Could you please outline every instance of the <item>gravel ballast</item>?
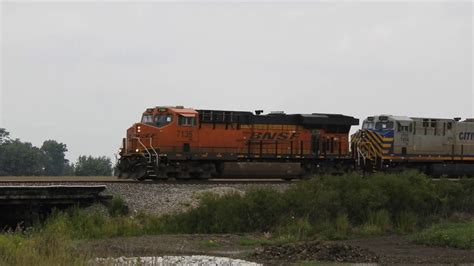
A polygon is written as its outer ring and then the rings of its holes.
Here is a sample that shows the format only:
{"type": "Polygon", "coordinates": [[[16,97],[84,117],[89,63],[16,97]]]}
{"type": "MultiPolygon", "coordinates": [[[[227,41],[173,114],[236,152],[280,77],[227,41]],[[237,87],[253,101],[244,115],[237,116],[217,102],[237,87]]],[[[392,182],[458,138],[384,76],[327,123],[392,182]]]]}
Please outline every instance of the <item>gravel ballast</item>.
{"type": "Polygon", "coordinates": [[[267,185],[263,184],[236,184],[232,185],[212,184],[173,184],[169,185],[157,184],[120,184],[114,183],[107,185],[107,189],[113,194],[121,195],[128,205],[130,211],[135,212],[144,211],[156,214],[166,214],[183,211],[196,206],[198,202],[200,194],[207,192],[216,193],[220,195],[233,192],[244,193],[252,188],[259,187],[273,188],[281,190],[288,188],[288,184],[271,184],[267,185]]]}

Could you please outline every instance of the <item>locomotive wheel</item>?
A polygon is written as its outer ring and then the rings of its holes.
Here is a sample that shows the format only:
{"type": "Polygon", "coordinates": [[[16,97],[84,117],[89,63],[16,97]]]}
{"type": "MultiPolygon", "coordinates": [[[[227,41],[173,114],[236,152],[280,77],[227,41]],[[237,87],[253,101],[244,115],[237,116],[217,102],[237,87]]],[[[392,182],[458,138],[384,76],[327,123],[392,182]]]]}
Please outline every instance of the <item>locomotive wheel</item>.
{"type": "Polygon", "coordinates": [[[130,173],[126,171],[118,170],[118,174],[117,175],[119,179],[129,179],[130,177],[130,173]]]}
{"type": "Polygon", "coordinates": [[[134,168],[132,173],[130,173],[130,178],[142,181],[146,179],[147,175],[147,169],[146,165],[136,165],[134,168]]]}
{"type": "Polygon", "coordinates": [[[117,176],[120,179],[129,179],[130,177],[130,163],[128,158],[121,158],[118,164],[117,171],[118,169],[117,176]]]}

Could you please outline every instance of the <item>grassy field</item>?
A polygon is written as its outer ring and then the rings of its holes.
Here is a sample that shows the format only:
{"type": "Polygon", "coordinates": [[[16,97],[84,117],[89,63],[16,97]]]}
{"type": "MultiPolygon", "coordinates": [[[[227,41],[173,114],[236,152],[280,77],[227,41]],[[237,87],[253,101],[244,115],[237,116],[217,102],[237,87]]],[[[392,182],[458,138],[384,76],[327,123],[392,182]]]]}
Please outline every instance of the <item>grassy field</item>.
{"type": "MultiPolygon", "coordinates": [[[[108,215],[86,212],[77,208],[64,212],[54,212],[46,222],[24,231],[17,231],[0,235],[0,265],[52,265],[73,264],[80,265],[87,262],[88,254],[74,254],[74,246],[82,241],[93,239],[160,234],[179,234],[264,233],[272,236],[270,240],[243,240],[243,244],[249,245],[319,239],[333,240],[394,234],[409,234],[418,232],[412,239],[419,243],[465,248],[473,248],[474,221],[451,225],[432,225],[463,212],[468,216],[474,214],[474,180],[463,180],[455,183],[445,180],[433,181],[418,172],[408,172],[400,174],[377,174],[363,178],[356,174],[349,174],[342,176],[324,176],[298,183],[284,192],[267,189],[254,189],[243,195],[237,193],[220,196],[213,194],[205,194],[201,196],[199,206],[186,212],[172,215],[157,216],[141,213],[132,217],[126,214],[124,203],[119,197],[111,204],[108,215]]],[[[212,248],[216,243],[201,243],[212,248]]]]}
{"type": "Polygon", "coordinates": [[[474,220],[469,222],[459,223],[446,223],[433,225],[415,234],[411,239],[416,243],[437,246],[444,246],[465,249],[474,249],[474,220]]]}

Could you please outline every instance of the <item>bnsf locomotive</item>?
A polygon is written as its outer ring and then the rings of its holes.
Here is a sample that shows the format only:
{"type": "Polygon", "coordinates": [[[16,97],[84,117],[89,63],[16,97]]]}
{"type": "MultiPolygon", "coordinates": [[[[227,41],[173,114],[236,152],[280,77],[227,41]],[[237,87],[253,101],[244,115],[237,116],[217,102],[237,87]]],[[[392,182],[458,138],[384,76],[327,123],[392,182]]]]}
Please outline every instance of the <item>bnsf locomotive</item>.
{"type": "Polygon", "coordinates": [[[290,178],[321,169],[337,167],[342,168],[352,165],[349,150],[349,133],[351,125],[358,125],[359,120],[348,116],[329,114],[286,114],[282,112],[276,112],[265,115],[260,111],[253,112],[209,110],[198,110],[180,107],[158,107],[147,109],[142,116],[141,122],[135,124],[127,130],[127,134],[123,141],[117,168],[119,177],[139,179],[166,179],[170,177],[178,179],[245,176],[276,176],[290,178]]]}
{"type": "Polygon", "coordinates": [[[349,144],[349,133],[351,126],[360,124],[357,118],[336,114],[286,114],[282,112],[273,112],[264,116],[262,111],[253,112],[190,109],[177,106],[148,108],[143,114],[141,121],[129,128],[123,141],[117,168],[119,177],[138,179],[166,179],[171,177],[178,179],[221,177],[266,177],[271,176],[289,179],[319,172],[339,173],[355,167],[368,171],[408,168],[415,168],[433,175],[474,175],[474,120],[418,118],[384,115],[369,117],[363,121],[362,129],[352,135],[349,144]]]}

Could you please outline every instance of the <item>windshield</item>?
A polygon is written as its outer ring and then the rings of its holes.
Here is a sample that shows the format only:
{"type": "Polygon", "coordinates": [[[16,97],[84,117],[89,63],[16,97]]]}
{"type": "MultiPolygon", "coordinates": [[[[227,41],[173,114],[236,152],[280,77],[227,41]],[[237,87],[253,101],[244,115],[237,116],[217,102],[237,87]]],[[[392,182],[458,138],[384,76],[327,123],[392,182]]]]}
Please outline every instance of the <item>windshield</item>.
{"type": "Polygon", "coordinates": [[[390,122],[377,122],[375,125],[375,129],[379,130],[382,129],[392,129],[393,127],[393,122],[389,121],[390,122]]]}
{"type": "Polygon", "coordinates": [[[363,124],[363,129],[373,129],[374,127],[374,123],[372,122],[366,122],[364,123],[363,124]]]}
{"type": "Polygon", "coordinates": [[[172,115],[166,114],[162,114],[164,115],[156,115],[155,118],[155,123],[157,127],[161,127],[166,125],[172,122],[172,115]]]}
{"type": "Polygon", "coordinates": [[[153,119],[152,115],[143,115],[142,118],[141,123],[146,123],[148,124],[153,123],[153,119]]]}

